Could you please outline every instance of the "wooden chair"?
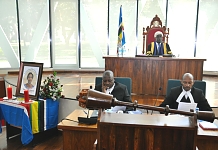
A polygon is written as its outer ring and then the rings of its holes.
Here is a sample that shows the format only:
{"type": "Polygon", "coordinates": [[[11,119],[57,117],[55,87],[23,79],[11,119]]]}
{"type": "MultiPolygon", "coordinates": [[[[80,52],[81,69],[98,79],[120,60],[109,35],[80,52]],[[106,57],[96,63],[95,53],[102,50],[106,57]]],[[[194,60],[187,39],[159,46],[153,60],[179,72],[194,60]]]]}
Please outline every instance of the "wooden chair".
{"type": "Polygon", "coordinates": [[[163,42],[168,43],[169,28],[167,28],[164,26],[162,26],[162,22],[158,16],[159,15],[155,15],[155,16],[152,20],[149,27],[148,25],[145,32],[145,28],[143,26],[143,47],[142,54],[144,54],[148,51],[147,49],[149,48],[147,48],[149,44],[155,40],[154,35],[155,32],[160,31],[163,33],[163,42]],[[146,37],[146,45],[145,42],[145,35],[146,37]],[[146,52],[145,49],[145,45],[146,47],[146,52]]]}

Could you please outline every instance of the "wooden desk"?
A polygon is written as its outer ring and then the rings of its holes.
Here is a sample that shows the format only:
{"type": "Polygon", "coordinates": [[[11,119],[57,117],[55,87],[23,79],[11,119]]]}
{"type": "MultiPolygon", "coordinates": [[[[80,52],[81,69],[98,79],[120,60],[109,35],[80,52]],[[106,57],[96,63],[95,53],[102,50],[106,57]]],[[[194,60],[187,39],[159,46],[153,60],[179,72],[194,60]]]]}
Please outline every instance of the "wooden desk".
{"type": "MultiPolygon", "coordinates": [[[[198,129],[197,144],[199,150],[214,150],[218,149],[218,131],[208,130],[203,130],[200,126],[198,129]]],[[[217,120],[213,121],[215,122],[216,125],[218,121],[217,120]]]]}
{"type": "MultiPolygon", "coordinates": [[[[58,124],[58,128],[63,130],[63,146],[64,150],[89,150],[93,148],[94,141],[97,139],[97,125],[88,125],[78,124],[78,123],[66,120],[63,120],[62,122],[58,124]]],[[[201,150],[213,150],[217,149],[218,145],[218,131],[207,131],[203,130],[199,127],[198,126],[197,145],[198,149],[201,150]]],[[[79,116],[84,117],[86,116],[83,111],[84,110],[76,110],[66,117],[70,119],[77,121],[77,117],[79,116]]],[[[158,115],[160,114],[156,114],[154,115],[158,115]]],[[[135,115],[130,115],[133,116],[135,115]]]]}
{"type": "Polygon", "coordinates": [[[163,89],[160,91],[160,95],[166,95],[166,91],[167,83],[168,79],[181,79],[183,74],[186,72],[189,72],[193,74],[195,80],[202,80],[203,74],[203,64],[206,59],[192,58],[183,58],[165,57],[161,58],[157,57],[123,57],[109,56],[105,56],[105,70],[110,70],[114,72],[114,77],[130,77],[132,80],[132,93],[141,94],[147,94],[156,95],[160,86],[163,89]]]}
{"type": "Polygon", "coordinates": [[[110,114],[103,112],[98,123],[98,149],[103,150],[164,150],[196,150],[197,128],[197,124],[193,121],[194,117],[181,116],[173,115],[168,116],[162,115],[153,115],[127,114],[118,114],[120,113],[114,114],[115,113],[110,114]]]}
{"type": "MultiPolygon", "coordinates": [[[[67,120],[64,120],[58,124],[58,129],[62,129],[63,131],[63,150],[91,150],[95,141],[97,138],[97,125],[91,125],[79,124],[79,123],[67,120]]],[[[65,118],[70,119],[76,121],[78,121],[78,116],[81,117],[86,117],[86,114],[82,111],[84,110],[75,110],[69,115],[65,118]]],[[[92,114],[92,110],[88,113],[92,114]]]]}

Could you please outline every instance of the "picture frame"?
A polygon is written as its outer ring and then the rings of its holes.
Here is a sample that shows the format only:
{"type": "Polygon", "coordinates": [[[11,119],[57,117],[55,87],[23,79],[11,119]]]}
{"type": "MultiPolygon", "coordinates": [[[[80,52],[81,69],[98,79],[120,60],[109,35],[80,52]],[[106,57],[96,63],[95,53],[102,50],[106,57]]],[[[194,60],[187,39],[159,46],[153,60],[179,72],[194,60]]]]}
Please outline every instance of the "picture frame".
{"type": "Polygon", "coordinates": [[[42,76],[43,68],[43,63],[29,62],[21,62],[18,79],[17,84],[16,93],[16,97],[24,97],[24,90],[28,90],[29,92],[29,96],[31,100],[37,100],[39,95],[40,88],[42,76]]]}

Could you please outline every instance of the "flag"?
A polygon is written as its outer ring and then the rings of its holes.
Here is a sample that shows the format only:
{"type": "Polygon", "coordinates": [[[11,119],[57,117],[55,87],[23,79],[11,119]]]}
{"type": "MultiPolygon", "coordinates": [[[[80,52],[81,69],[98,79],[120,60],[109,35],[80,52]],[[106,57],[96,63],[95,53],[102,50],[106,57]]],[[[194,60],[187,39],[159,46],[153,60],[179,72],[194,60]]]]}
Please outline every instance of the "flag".
{"type": "Polygon", "coordinates": [[[120,9],[119,21],[118,36],[117,51],[117,53],[118,55],[123,54],[125,47],[125,42],[126,44],[125,40],[124,27],[122,19],[122,6],[121,4],[120,9]]]}

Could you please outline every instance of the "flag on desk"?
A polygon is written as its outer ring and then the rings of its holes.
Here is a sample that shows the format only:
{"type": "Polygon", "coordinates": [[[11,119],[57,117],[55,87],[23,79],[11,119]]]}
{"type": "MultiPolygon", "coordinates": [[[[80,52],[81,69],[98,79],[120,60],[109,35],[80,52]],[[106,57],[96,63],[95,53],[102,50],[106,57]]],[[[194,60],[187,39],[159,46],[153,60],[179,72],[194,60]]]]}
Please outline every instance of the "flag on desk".
{"type": "Polygon", "coordinates": [[[125,40],[124,27],[122,17],[123,17],[122,14],[122,6],[121,4],[120,9],[119,22],[118,35],[117,50],[117,54],[119,55],[123,55],[123,54],[125,50],[125,45],[126,41],[125,40]]]}

